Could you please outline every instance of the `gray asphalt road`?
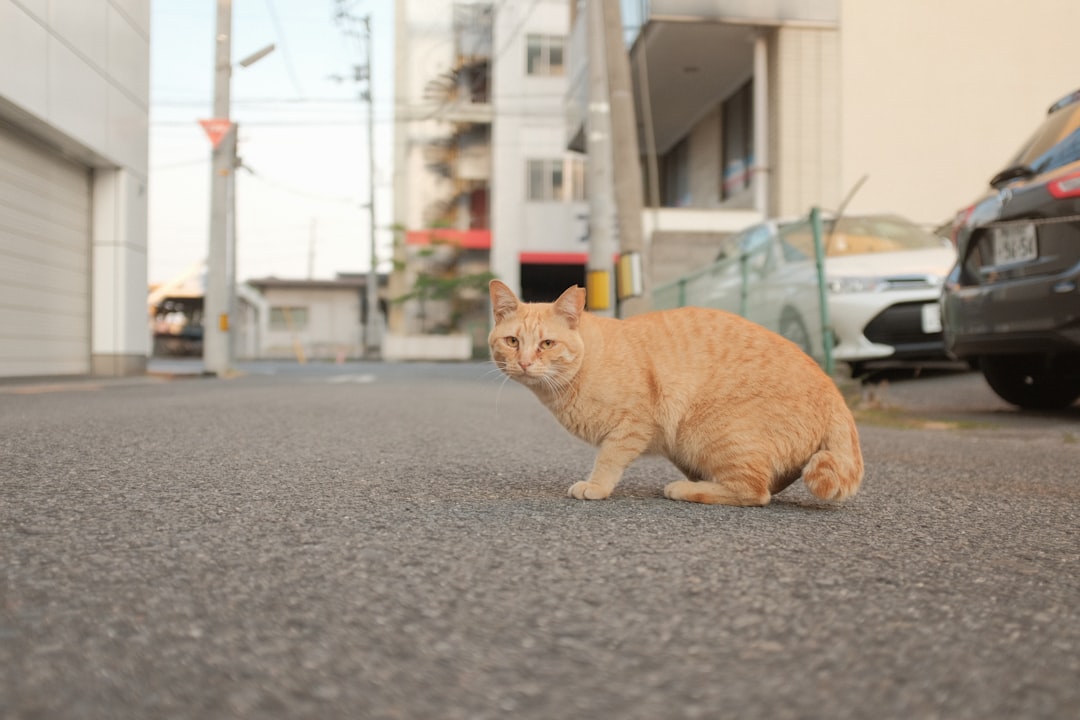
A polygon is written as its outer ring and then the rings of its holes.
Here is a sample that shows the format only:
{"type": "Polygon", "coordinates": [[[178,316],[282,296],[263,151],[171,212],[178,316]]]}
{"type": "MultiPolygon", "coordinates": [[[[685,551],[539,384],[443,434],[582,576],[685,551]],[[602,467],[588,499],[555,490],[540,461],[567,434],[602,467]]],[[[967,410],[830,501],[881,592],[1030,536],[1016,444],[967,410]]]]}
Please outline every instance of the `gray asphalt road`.
{"type": "Polygon", "coordinates": [[[608,502],[578,502],[563,497],[568,485],[588,473],[593,452],[567,436],[528,393],[477,366],[369,365],[253,368],[245,378],[0,385],[0,718],[1080,718],[1080,478],[1080,426],[1076,412],[1029,417],[1000,405],[972,374],[896,380],[863,403],[861,430],[868,471],[863,492],[842,506],[819,502],[797,484],[764,509],[705,507],[664,500],[660,489],[676,472],[660,460],[643,459],[608,502]],[[952,393],[966,404],[961,410],[941,399],[952,393]]]}

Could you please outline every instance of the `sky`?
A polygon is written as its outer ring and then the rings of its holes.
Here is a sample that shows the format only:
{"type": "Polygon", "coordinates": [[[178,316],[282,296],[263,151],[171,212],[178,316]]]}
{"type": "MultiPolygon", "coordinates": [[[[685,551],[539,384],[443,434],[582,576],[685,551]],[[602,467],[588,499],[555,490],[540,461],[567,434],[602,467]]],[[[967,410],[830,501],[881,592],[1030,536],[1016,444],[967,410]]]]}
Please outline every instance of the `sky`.
{"type": "MultiPolygon", "coordinates": [[[[367,61],[363,43],[346,32],[348,26],[334,20],[339,8],[356,18],[371,15],[374,82],[376,237],[381,269],[389,264],[392,218],[393,0],[233,0],[231,116],[239,125],[239,153],[245,168],[237,174],[237,280],[274,276],[281,278],[331,278],[342,272],[367,272],[370,252],[369,221],[368,104],[359,98],[368,83],[353,81],[354,67],[367,61]],[[234,64],[272,42],[277,46],[271,54],[244,69],[234,64]]],[[[153,285],[175,278],[206,257],[208,247],[211,145],[198,121],[212,116],[216,0],[156,0],[152,1],[149,203],[149,280],[153,285]]]]}

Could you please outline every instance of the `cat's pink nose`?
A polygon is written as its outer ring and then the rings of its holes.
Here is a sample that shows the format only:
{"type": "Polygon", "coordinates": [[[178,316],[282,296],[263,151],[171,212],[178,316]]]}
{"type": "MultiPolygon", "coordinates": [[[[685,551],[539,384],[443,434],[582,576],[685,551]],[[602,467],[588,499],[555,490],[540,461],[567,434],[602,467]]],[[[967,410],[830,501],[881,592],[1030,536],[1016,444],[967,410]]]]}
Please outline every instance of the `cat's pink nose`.
{"type": "Polygon", "coordinates": [[[531,362],[527,362],[523,360],[519,360],[519,367],[520,367],[522,371],[526,371],[531,365],[532,364],[531,362]]]}

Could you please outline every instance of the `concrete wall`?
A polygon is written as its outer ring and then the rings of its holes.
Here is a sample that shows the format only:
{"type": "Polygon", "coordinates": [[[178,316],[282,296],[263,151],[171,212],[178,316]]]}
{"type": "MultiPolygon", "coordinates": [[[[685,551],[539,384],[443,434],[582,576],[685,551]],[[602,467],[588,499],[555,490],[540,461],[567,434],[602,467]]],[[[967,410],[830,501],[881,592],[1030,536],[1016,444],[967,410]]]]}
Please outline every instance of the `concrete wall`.
{"type": "Polygon", "coordinates": [[[93,169],[92,192],[93,296],[91,346],[92,370],[103,375],[142,372],[150,347],[150,336],[145,317],[147,234],[147,187],[149,90],[150,0],[0,0],[0,91],[0,116],[66,155],[93,169]]]}
{"type": "Polygon", "coordinates": [[[1017,3],[976,0],[906,0],[894,3],[841,0],[841,118],[843,143],[841,185],[847,189],[865,173],[870,176],[849,207],[855,212],[895,210],[923,223],[941,223],[987,188],[989,178],[1001,168],[1037,127],[1051,103],[1080,86],[1076,65],[1076,28],[1080,26],[1080,3],[1061,0],[1027,0],[1017,3]]]}
{"type": "Polygon", "coordinates": [[[719,207],[721,200],[720,180],[722,156],[721,151],[722,123],[720,105],[716,105],[691,131],[689,137],[689,180],[691,199],[691,207],[700,208],[719,207]]]}
{"type": "Polygon", "coordinates": [[[843,183],[840,174],[840,62],[838,33],[833,29],[784,27],[774,33],[770,61],[773,96],[770,100],[772,145],[770,155],[772,201],[771,211],[780,216],[805,215],[814,204],[835,208],[841,200],[843,183]]]}

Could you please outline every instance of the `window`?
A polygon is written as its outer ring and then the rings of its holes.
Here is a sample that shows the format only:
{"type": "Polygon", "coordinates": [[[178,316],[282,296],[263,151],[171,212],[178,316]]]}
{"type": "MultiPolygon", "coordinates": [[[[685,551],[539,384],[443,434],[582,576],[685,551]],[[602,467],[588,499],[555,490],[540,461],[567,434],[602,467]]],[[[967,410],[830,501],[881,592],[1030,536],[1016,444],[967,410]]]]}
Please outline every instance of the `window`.
{"type": "Polygon", "coordinates": [[[583,201],[585,197],[585,181],[584,160],[580,157],[567,157],[569,158],[533,159],[527,161],[527,200],[537,202],[583,201]]]}
{"type": "Polygon", "coordinates": [[[723,199],[727,199],[750,187],[753,175],[753,80],[747,82],[722,103],[723,138],[721,187],[723,199]]]}
{"type": "Polygon", "coordinates": [[[308,307],[283,307],[272,307],[270,311],[270,329],[280,331],[295,331],[306,330],[308,323],[308,307]]]}
{"type": "Polygon", "coordinates": [[[563,171],[561,159],[533,159],[527,161],[528,169],[528,179],[527,198],[531,201],[557,201],[563,199],[563,171]]]}
{"type": "Polygon", "coordinates": [[[537,76],[562,76],[564,72],[564,63],[563,59],[564,47],[564,38],[560,36],[544,35],[527,35],[527,74],[537,76]]]}

